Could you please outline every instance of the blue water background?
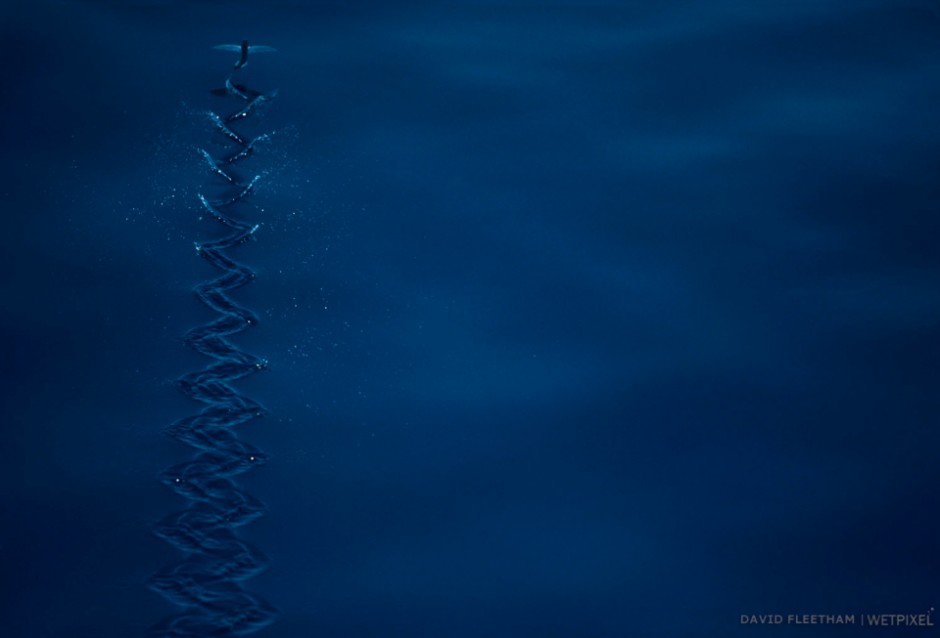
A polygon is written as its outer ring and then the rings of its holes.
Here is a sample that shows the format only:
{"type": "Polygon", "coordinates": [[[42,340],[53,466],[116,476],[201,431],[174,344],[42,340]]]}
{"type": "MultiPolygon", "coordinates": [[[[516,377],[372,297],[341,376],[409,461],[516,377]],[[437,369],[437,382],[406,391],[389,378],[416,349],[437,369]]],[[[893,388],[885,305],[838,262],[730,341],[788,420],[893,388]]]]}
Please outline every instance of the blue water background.
{"type": "Polygon", "coordinates": [[[212,181],[192,147],[212,144],[203,112],[234,60],[210,47],[244,38],[280,49],[250,62],[248,84],[281,90],[259,126],[278,132],[251,165],[265,176],[247,213],[264,225],[237,256],[258,271],[258,281],[235,295],[264,320],[237,341],[272,365],[240,386],[272,411],[241,432],[272,459],[240,482],[271,509],[243,533],[271,558],[271,570],[245,584],[281,609],[282,619],[259,636],[282,637],[644,637],[853,635],[856,629],[742,626],[741,613],[925,613],[939,602],[940,293],[940,17],[933,2],[887,0],[580,2],[122,2],[0,3],[2,259],[3,480],[0,484],[0,635],[10,638],[135,636],[172,608],[143,585],[149,574],[180,557],[149,532],[154,521],[185,504],[157,482],[157,473],[190,453],[161,434],[162,427],[198,409],[174,390],[172,379],[205,363],[182,345],[180,334],[212,316],[191,296],[191,285],[213,274],[192,247],[219,230],[200,216],[194,195],[212,181]]]}

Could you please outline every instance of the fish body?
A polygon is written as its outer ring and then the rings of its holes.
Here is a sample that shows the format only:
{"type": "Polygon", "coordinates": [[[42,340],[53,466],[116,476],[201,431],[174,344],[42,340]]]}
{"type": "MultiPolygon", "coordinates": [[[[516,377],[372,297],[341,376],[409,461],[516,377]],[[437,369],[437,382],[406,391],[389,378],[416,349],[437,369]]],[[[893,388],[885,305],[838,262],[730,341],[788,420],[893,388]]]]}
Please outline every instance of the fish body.
{"type": "Polygon", "coordinates": [[[234,66],[235,71],[247,66],[249,54],[254,53],[274,52],[277,50],[269,46],[261,45],[250,45],[248,40],[244,40],[239,44],[226,44],[214,46],[214,49],[219,50],[239,53],[239,57],[234,66]]]}

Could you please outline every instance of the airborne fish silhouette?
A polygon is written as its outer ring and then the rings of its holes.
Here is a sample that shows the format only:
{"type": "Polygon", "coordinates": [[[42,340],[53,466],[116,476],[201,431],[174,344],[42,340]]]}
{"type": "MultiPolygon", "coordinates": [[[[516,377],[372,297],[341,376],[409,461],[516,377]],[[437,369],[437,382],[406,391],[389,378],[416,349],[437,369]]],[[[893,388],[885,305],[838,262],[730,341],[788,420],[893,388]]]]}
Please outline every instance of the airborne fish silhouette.
{"type": "Polygon", "coordinates": [[[259,45],[249,45],[248,40],[243,40],[240,45],[228,44],[217,45],[213,49],[234,52],[239,52],[240,56],[238,60],[234,65],[234,69],[240,69],[247,65],[249,53],[275,52],[277,50],[269,46],[259,45]]]}

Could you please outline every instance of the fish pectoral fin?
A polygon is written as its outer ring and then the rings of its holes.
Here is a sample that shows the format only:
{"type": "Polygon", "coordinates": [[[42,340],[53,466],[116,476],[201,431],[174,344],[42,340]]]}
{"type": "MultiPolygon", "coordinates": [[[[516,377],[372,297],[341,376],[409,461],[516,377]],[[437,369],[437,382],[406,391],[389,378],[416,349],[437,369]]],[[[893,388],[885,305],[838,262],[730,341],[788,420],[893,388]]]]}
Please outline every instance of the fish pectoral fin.
{"type": "Polygon", "coordinates": [[[232,52],[241,52],[241,45],[224,44],[220,45],[213,46],[213,49],[218,50],[232,52]]]}
{"type": "Polygon", "coordinates": [[[274,52],[278,51],[274,48],[269,46],[261,45],[250,45],[248,48],[249,53],[255,53],[274,52]]]}

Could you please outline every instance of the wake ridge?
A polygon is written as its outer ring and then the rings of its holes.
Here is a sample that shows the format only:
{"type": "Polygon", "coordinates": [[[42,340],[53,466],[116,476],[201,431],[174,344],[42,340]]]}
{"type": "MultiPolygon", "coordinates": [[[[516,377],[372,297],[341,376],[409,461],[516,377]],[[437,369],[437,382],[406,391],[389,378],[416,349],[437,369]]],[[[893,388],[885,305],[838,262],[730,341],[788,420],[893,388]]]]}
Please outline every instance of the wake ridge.
{"type": "Polygon", "coordinates": [[[197,450],[193,458],[168,468],[160,476],[162,482],[189,502],[185,510],[171,514],[153,527],[156,535],[183,552],[184,558],[152,575],[148,585],[183,610],[156,625],[149,635],[163,637],[231,637],[251,634],[274,622],[278,612],[260,597],[244,590],[241,583],[263,571],[269,563],[264,554],[238,537],[237,529],[264,515],[265,505],[240,489],[234,478],[266,461],[264,453],[238,437],[235,428],[265,415],[263,405],[239,392],[232,383],[266,368],[268,361],[242,350],[229,339],[259,322],[256,315],[227,294],[255,280],[255,271],[230,257],[227,252],[253,237],[260,225],[244,221],[233,214],[238,204],[250,196],[261,176],[256,175],[246,182],[235,171],[235,166],[252,155],[258,142],[270,139],[266,133],[251,139],[232,126],[252,115],[260,104],[273,98],[233,82],[240,65],[233,70],[222,88],[212,92],[238,102],[238,108],[226,117],[212,111],[206,115],[232,148],[224,158],[214,158],[207,150],[199,149],[211,174],[223,181],[229,192],[217,200],[198,194],[203,211],[232,231],[223,237],[195,244],[196,252],[222,272],[217,278],[194,286],[196,297],[219,315],[207,324],[190,329],[183,338],[186,345],[212,360],[205,368],[182,375],[175,384],[183,394],[204,405],[200,413],[180,419],[166,429],[168,436],[197,450]]]}

